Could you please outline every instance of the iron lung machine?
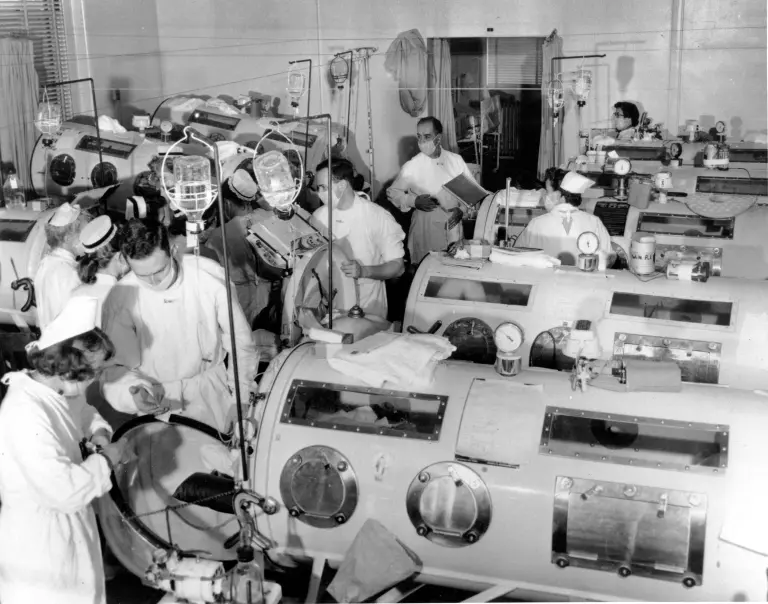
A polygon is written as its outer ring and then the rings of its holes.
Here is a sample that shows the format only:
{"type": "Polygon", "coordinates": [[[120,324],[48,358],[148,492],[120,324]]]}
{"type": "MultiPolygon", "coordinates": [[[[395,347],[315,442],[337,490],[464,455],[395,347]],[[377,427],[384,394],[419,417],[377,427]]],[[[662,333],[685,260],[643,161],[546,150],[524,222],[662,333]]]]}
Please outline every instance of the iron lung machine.
{"type": "Polygon", "coordinates": [[[766,558],[744,548],[760,526],[763,551],[768,551],[768,534],[761,509],[765,489],[762,436],[768,424],[765,395],[685,383],[679,393],[619,393],[592,389],[576,395],[565,375],[545,370],[525,370],[515,378],[501,379],[491,368],[451,360],[439,365],[432,388],[422,392],[370,388],[331,369],[320,347],[301,345],[291,352],[277,374],[266,401],[253,469],[253,489],[278,499],[282,508],[259,524],[281,553],[339,563],[366,519],[374,518],[386,526],[424,564],[419,581],[489,591],[488,601],[514,590],[514,598],[532,593],[593,599],[690,600],[764,599],[766,558]]]}
{"type": "Polygon", "coordinates": [[[604,358],[612,358],[612,366],[617,372],[623,362],[632,358],[676,361],[681,368],[684,381],[757,389],[768,387],[768,314],[765,310],[768,282],[742,279],[712,279],[705,283],[660,279],[643,282],[628,271],[583,272],[573,267],[546,269],[522,267],[513,268],[488,262],[480,269],[448,265],[442,256],[433,253],[422,262],[413,281],[406,306],[403,328],[430,332],[447,337],[458,347],[452,358],[492,365],[497,355],[493,332],[504,321],[513,321],[522,328],[525,337],[519,353],[534,365],[569,370],[561,345],[578,320],[592,322],[604,358]]]}
{"type": "MultiPolygon", "coordinates": [[[[250,439],[250,487],[269,507],[256,517],[260,542],[269,544],[270,557],[311,558],[318,575],[326,564],[337,567],[367,519],[380,521],[422,564],[417,581],[484,592],[473,601],[492,601],[507,594],[524,600],[574,598],[595,600],[708,601],[762,600],[765,596],[768,526],[763,510],[768,482],[762,444],[768,424],[768,394],[687,383],[677,392],[615,392],[590,386],[585,392],[573,391],[567,375],[542,369],[526,369],[513,378],[502,378],[489,367],[455,360],[439,363],[431,386],[407,390],[372,387],[336,371],[328,364],[326,347],[307,342],[277,356],[262,385],[258,435],[250,439]]],[[[153,548],[173,546],[199,558],[231,563],[238,530],[229,487],[219,489],[219,505],[176,505],[177,486],[195,472],[216,481],[212,468],[232,455],[226,440],[193,421],[173,416],[166,423],[150,417],[132,420],[115,435],[165,460],[155,465],[149,453],[118,470],[111,495],[97,502],[102,526],[111,549],[125,566],[141,577],[152,562],[153,548]]],[[[318,593],[310,591],[306,601],[318,601],[318,593]]]]}

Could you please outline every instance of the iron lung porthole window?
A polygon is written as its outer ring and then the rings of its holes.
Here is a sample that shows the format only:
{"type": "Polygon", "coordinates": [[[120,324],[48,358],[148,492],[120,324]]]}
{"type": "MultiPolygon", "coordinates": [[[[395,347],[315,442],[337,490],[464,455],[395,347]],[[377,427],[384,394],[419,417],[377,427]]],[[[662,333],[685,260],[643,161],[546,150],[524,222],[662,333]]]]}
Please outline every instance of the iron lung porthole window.
{"type": "Polygon", "coordinates": [[[116,166],[109,162],[102,162],[94,167],[91,173],[91,182],[94,188],[99,188],[111,186],[118,183],[118,174],[116,166]]]}
{"type": "Polygon", "coordinates": [[[50,175],[53,182],[60,186],[65,187],[72,185],[75,179],[76,171],[76,163],[73,157],[67,154],[62,154],[57,156],[51,161],[50,170],[50,175]]]}
{"type": "Polygon", "coordinates": [[[290,515],[300,521],[317,528],[332,528],[347,522],[355,510],[358,498],[358,488],[356,475],[348,459],[333,448],[322,446],[311,446],[298,451],[286,463],[280,476],[280,490],[283,501],[290,515]]]}

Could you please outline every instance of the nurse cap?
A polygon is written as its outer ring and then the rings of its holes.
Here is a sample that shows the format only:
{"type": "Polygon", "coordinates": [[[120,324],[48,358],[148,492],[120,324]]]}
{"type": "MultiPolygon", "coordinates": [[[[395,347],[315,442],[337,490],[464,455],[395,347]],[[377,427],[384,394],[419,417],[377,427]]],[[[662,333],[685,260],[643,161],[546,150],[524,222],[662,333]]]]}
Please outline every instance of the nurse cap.
{"type": "Polygon", "coordinates": [[[114,237],[117,231],[116,227],[108,216],[104,215],[98,217],[86,225],[82,230],[79,236],[80,242],[83,248],[87,253],[91,253],[108,244],[114,237]]]}
{"type": "Polygon", "coordinates": [[[259,189],[257,184],[245,169],[237,169],[229,180],[229,186],[233,193],[241,200],[246,202],[250,202],[255,200],[259,189]]]}
{"type": "Polygon", "coordinates": [[[98,299],[93,297],[79,296],[73,296],[68,301],[61,312],[48,326],[43,329],[40,339],[35,343],[38,349],[42,350],[49,347],[93,330],[98,324],[100,308],[98,299]]]}
{"type": "Polygon", "coordinates": [[[560,186],[560,189],[569,193],[576,194],[583,194],[588,189],[596,183],[591,180],[574,171],[570,171],[564,176],[560,186]]]}
{"type": "Polygon", "coordinates": [[[69,202],[65,202],[56,209],[49,221],[49,225],[56,227],[65,227],[73,223],[77,219],[81,212],[80,206],[76,204],[70,204],[69,202]]]}

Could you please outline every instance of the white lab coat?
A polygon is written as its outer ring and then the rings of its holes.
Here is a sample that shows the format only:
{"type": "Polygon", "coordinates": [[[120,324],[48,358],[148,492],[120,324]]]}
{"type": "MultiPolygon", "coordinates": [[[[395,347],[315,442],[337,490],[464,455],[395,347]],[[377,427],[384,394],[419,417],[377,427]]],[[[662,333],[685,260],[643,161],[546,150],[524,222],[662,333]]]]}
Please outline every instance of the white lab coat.
{"type": "Polygon", "coordinates": [[[3,500],[0,515],[0,603],[5,604],[103,604],[106,600],[100,543],[95,514],[90,503],[111,488],[110,469],[104,456],[93,455],[83,462],[79,446],[80,440],[101,428],[110,428],[93,408],[85,404],[83,397],[66,399],[48,387],[35,381],[24,372],[4,375],[3,382],[9,384],[9,390],[0,407],[0,496],[3,500]]]}
{"type": "MultiPolygon", "coordinates": [[[[403,166],[397,178],[389,188],[387,194],[391,202],[405,213],[415,208],[415,200],[419,195],[426,194],[436,198],[444,209],[448,211],[460,206],[458,200],[450,193],[442,189],[443,185],[462,173],[470,179],[475,180],[461,156],[443,149],[439,157],[435,159],[420,153],[403,166]]],[[[441,251],[446,249],[450,243],[446,229],[449,213],[437,208],[429,212],[416,210],[413,215],[408,240],[408,244],[412,264],[418,264],[431,251],[441,251]]]]}
{"type": "Polygon", "coordinates": [[[72,292],[72,297],[81,296],[94,298],[98,300],[97,327],[103,328],[103,323],[102,316],[104,303],[113,287],[117,283],[117,279],[111,275],[100,272],[96,274],[96,282],[92,284],[86,284],[81,282],[72,292]]]}
{"type": "MultiPolygon", "coordinates": [[[[403,258],[405,233],[389,212],[371,201],[365,194],[357,193],[350,209],[341,211],[335,208],[333,212],[333,235],[338,244],[350,260],[356,260],[363,266],[375,266],[403,258]]],[[[381,280],[362,278],[358,280],[360,300],[359,304],[365,313],[386,319],[388,311],[385,282],[381,280]]],[[[313,218],[327,235],[328,217],[328,206],[322,206],[314,212],[313,218]]]]}
{"type": "Polygon", "coordinates": [[[542,249],[547,255],[560,259],[563,265],[575,265],[580,253],[577,246],[578,237],[583,233],[590,231],[596,234],[599,240],[599,247],[598,252],[600,269],[604,270],[612,248],[610,236],[600,218],[579,209],[563,201],[547,213],[531,220],[515,242],[515,247],[524,247],[542,249]]]}
{"type": "MultiPolygon", "coordinates": [[[[183,406],[183,411],[173,411],[223,431],[227,428],[228,415],[234,408],[234,383],[231,361],[228,372],[224,362],[231,348],[226,287],[223,268],[217,263],[206,258],[184,255],[179,258],[179,274],[175,283],[167,290],[157,291],[144,286],[133,273],[129,273],[113,287],[104,305],[104,326],[116,349],[116,361],[120,366],[107,369],[102,376],[103,393],[107,401],[118,411],[134,414],[138,412],[129,390],[130,385],[162,383],[167,401],[176,406],[183,406]]],[[[242,403],[248,403],[249,391],[256,389],[255,379],[260,357],[237,297],[233,291],[233,304],[241,397],[242,403]]]]}
{"type": "Polygon", "coordinates": [[[35,294],[38,317],[38,326],[44,330],[58,315],[62,311],[74,289],[81,284],[77,270],[77,263],[73,254],[66,250],[58,248],[49,252],[41,261],[34,279],[35,294]]]}

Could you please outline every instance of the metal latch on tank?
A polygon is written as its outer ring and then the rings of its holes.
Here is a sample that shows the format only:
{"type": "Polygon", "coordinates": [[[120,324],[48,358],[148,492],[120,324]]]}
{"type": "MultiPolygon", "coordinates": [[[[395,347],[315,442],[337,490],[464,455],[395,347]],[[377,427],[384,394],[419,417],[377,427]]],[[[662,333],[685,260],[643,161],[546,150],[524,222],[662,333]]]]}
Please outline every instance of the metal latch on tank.
{"type": "Polygon", "coordinates": [[[667,493],[661,493],[657,510],[657,516],[660,520],[664,518],[667,510],[669,497],[667,493]]]}

